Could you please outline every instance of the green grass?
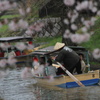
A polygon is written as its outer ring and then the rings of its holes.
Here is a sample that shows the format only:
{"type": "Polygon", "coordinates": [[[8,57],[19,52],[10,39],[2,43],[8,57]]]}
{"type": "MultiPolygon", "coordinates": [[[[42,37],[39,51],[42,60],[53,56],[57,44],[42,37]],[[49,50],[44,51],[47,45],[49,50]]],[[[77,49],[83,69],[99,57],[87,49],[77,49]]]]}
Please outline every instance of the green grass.
{"type": "Polygon", "coordinates": [[[35,39],[34,43],[44,43],[42,42],[46,43],[44,47],[50,46],[54,46],[56,43],[57,42],[61,42],[62,40],[62,36],[57,36],[53,37],[50,37],[38,38],[35,39]]]}
{"type": "Polygon", "coordinates": [[[0,18],[1,19],[11,19],[16,17],[20,17],[20,15],[5,15],[1,17],[0,18]]]}
{"type": "MultiPolygon", "coordinates": [[[[8,25],[4,25],[0,28],[0,32],[1,34],[0,35],[5,36],[9,34],[10,36],[9,32],[8,25]]],[[[5,16],[0,17],[0,19],[13,19],[11,18],[19,17],[19,15],[3,15],[5,16]]]]}
{"type": "Polygon", "coordinates": [[[7,31],[8,29],[8,25],[3,25],[0,29],[0,33],[3,33],[7,31]]]}
{"type": "Polygon", "coordinates": [[[99,65],[100,67],[100,63],[96,62],[90,62],[90,64],[95,65],[99,65]]]}
{"type": "Polygon", "coordinates": [[[96,21],[94,26],[92,27],[91,27],[90,31],[93,31],[94,33],[91,37],[89,41],[81,44],[83,46],[89,49],[90,50],[92,50],[96,48],[100,48],[100,16],[96,21]]]}

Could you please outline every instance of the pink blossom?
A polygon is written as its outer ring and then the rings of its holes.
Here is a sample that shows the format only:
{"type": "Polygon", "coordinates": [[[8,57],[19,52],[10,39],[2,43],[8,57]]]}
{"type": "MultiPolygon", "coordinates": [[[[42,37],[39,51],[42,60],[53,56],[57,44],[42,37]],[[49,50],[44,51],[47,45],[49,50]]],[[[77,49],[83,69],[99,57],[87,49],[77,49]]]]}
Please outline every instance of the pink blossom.
{"type": "Polygon", "coordinates": [[[8,19],[4,19],[4,23],[7,24],[8,23],[8,19]]]}
{"type": "Polygon", "coordinates": [[[20,19],[18,23],[19,28],[20,28],[24,29],[28,27],[28,23],[22,19],[20,19]]]}
{"type": "Polygon", "coordinates": [[[67,14],[69,18],[72,18],[73,13],[70,11],[71,12],[67,12],[69,13],[67,14]]]}
{"type": "Polygon", "coordinates": [[[64,0],[64,4],[68,6],[70,6],[74,5],[75,1],[76,0],[64,0]]]}
{"type": "Polygon", "coordinates": [[[0,4],[0,11],[8,10],[9,9],[17,6],[17,4],[15,3],[11,3],[8,1],[1,1],[0,4]]]}
{"type": "Polygon", "coordinates": [[[88,9],[89,3],[88,1],[84,1],[80,3],[78,3],[77,7],[76,5],[76,10],[80,10],[79,11],[84,9],[88,9]]]}
{"type": "Polygon", "coordinates": [[[45,66],[44,65],[40,65],[39,67],[38,65],[36,69],[32,69],[32,74],[35,75],[39,75],[44,76],[45,72],[44,74],[44,68],[45,66]]]}
{"type": "Polygon", "coordinates": [[[82,41],[81,40],[81,36],[78,34],[73,34],[69,37],[71,38],[72,42],[77,43],[81,43],[82,41]]]}
{"type": "Polygon", "coordinates": [[[49,78],[49,82],[53,82],[54,80],[54,76],[51,75],[49,78]]]}
{"type": "Polygon", "coordinates": [[[34,45],[32,44],[28,44],[27,49],[30,50],[34,49],[34,45]]]}
{"type": "Polygon", "coordinates": [[[38,25],[37,24],[33,26],[33,29],[37,32],[41,31],[43,29],[38,25]]]}
{"type": "Polygon", "coordinates": [[[11,8],[11,4],[10,6],[9,1],[3,1],[2,3],[4,6],[4,10],[6,10],[10,8],[11,8]]]}
{"type": "Polygon", "coordinates": [[[87,28],[91,28],[89,27],[94,25],[94,21],[90,20],[86,20],[88,21],[84,21],[83,23],[87,28]]]}
{"type": "Polygon", "coordinates": [[[88,7],[91,11],[93,7],[94,6],[92,1],[89,1],[88,7]]]}
{"type": "Polygon", "coordinates": [[[79,15],[77,11],[75,10],[74,9],[73,14],[72,12],[70,19],[71,17],[71,22],[70,20],[71,23],[75,22],[76,19],[79,15]]]}
{"type": "Polygon", "coordinates": [[[11,21],[8,25],[10,30],[15,31],[19,28],[18,27],[17,23],[16,23],[13,21],[11,21]]]}
{"type": "Polygon", "coordinates": [[[44,27],[44,23],[43,22],[39,22],[39,24],[38,24],[41,28],[44,27]]]}
{"type": "Polygon", "coordinates": [[[92,53],[94,58],[97,59],[99,59],[100,57],[100,49],[99,48],[95,48],[97,49],[94,49],[93,53],[92,53]]]}
{"type": "Polygon", "coordinates": [[[16,2],[12,2],[14,3],[10,4],[12,8],[16,8],[17,7],[17,3],[16,2]]]}
{"type": "Polygon", "coordinates": [[[77,26],[75,24],[71,24],[71,29],[73,30],[77,30],[77,26]]]}
{"type": "Polygon", "coordinates": [[[83,33],[86,33],[87,31],[87,27],[84,27],[81,29],[83,33]]]}
{"type": "Polygon", "coordinates": [[[65,38],[69,38],[71,35],[70,31],[68,30],[66,30],[63,36],[65,38]]]}
{"type": "Polygon", "coordinates": [[[28,13],[32,10],[31,9],[29,6],[26,10],[27,14],[28,13]]]}
{"type": "Polygon", "coordinates": [[[82,16],[81,21],[81,22],[85,22],[83,21],[85,20],[82,16]]]}
{"type": "Polygon", "coordinates": [[[97,8],[95,7],[93,7],[91,11],[94,13],[97,12],[97,8]]]}
{"type": "Polygon", "coordinates": [[[21,78],[25,79],[28,78],[32,77],[31,68],[27,67],[25,67],[21,74],[21,78]]]}
{"type": "Polygon", "coordinates": [[[33,30],[29,29],[27,30],[26,30],[25,34],[28,35],[32,35],[34,33],[33,30]]]}
{"type": "Polygon", "coordinates": [[[26,49],[26,45],[24,43],[20,42],[21,43],[17,43],[16,46],[17,49],[22,50],[26,49]]]}
{"type": "Polygon", "coordinates": [[[5,59],[1,60],[0,61],[0,67],[2,67],[2,68],[6,66],[7,62],[7,60],[5,59]]]}
{"type": "Polygon", "coordinates": [[[40,66],[39,62],[38,61],[34,61],[32,65],[35,66],[40,66]]]}
{"type": "Polygon", "coordinates": [[[80,44],[80,43],[88,41],[90,39],[90,35],[87,33],[85,34],[81,34],[83,35],[77,34],[72,34],[70,37],[72,41],[72,42],[80,44]]]}
{"type": "Polygon", "coordinates": [[[73,11],[68,12],[68,14],[67,14],[70,19],[72,19],[70,21],[72,24],[79,15],[77,11],[75,10],[73,11]]]}
{"type": "Polygon", "coordinates": [[[19,10],[20,15],[25,16],[25,12],[21,7],[19,10]]]}
{"type": "Polygon", "coordinates": [[[89,41],[90,37],[90,34],[88,33],[87,33],[83,34],[84,39],[83,37],[83,42],[89,41]]]}
{"type": "Polygon", "coordinates": [[[42,27],[44,27],[44,23],[40,22],[36,22],[38,23],[34,23],[34,24],[29,26],[30,31],[31,30],[35,30],[34,31],[38,32],[42,30],[42,27]]]}
{"type": "Polygon", "coordinates": [[[97,10],[97,15],[100,16],[100,9],[98,12],[97,10]]]}
{"type": "Polygon", "coordinates": [[[68,25],[69,23],[70,22],[66,19],[64,19],[64,23],[68,25]]]}
{"type": "Polygon", "coordinates": [[[11,47],[11,45],[7,43],[1,43],[0,46],[3,50],[5,50],[9,47],[11,47]]]}
{"type": "Polygon", "coordinates": [[[12,56],[10,56],[7,61],[8,64],[11,65],[11,66],[16,64],[17,60],[12,56]]]}

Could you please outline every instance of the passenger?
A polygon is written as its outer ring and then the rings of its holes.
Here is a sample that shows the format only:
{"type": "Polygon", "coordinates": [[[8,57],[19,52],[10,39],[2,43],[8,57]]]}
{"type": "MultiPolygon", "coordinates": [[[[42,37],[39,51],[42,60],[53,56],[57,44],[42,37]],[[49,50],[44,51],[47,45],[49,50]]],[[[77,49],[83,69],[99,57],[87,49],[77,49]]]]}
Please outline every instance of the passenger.
{"type": "Polygon", "coordinates": [[[39,76],[39,72],[38,69],[40,65],[40,64],[37,57],[33,57],[32,68],[33,66],[32,70],[32,74],[35,76],[39,76]]]}
{"type": "Polygon", "coordinates": [[[55,68],[57,67],[53,67],[52,64],[52,60],[49,58],[47,62],[47,65],[45,69],[46,69],[45,72],[46,70],[46,75],[49,76],[56,76],[57,69],[55,68]]]}
{"type": "Polygon", "coordinates": [[[84,55],[81,53],[79,53],[79,54],[81,61],[81,67],[82,73],[84,73],[86,68],[86,65],[83,59],[84,59],[84,55]]]}
{"type": "Polygon", "coordinates": [[[39,60],[40,65],[38,69],[39,73],[39,76],[46,76],[45,69],[45,57],[40,57],[40,62],[39,60]]]}
{"type": "Polygon", "coordinates": [[[4,50],[3,52],[2,48],[0,48],[0,57],[4,57],[4,50]]]}
{"type": "MultiPolygon", "coordinates": [[[[59,50],[59,52],[56,58],[55,57],[55,61],[60,62],[62,65],[63,63],[63,65],[69,72],[73,73],[73,71],[76,67],[76,71],[79,75],[80,74],[82,73],[81,68],[81,61],[79,55],[74,51],[68,47],[64,45],[66,44],[57,42],[55,46],[54,47],[55,50],[59,50]]],[[[60,72],[64,73],[61,71],[60,71],[60,72]]]]}

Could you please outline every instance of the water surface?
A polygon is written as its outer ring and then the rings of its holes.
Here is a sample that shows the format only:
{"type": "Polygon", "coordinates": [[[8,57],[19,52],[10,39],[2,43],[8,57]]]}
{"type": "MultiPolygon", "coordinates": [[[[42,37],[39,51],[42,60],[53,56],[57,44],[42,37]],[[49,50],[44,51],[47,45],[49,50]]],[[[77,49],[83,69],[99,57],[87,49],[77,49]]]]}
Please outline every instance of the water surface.
{"type": "Polygon", "coordinates": [[[61,91],[45,88],[33,84],[36,83],[36,80],[29,78],[25,80],[26,79],[22,79],[20,73],[21,75],[22,70],[14,70],[10,71],[10,72],[7,77],[0,79],[0,98],[1,98],[0,100],[100,100],[100,86],[95,86],[80,88],[82,87],[67,89],[59,90],[61,91]]]}

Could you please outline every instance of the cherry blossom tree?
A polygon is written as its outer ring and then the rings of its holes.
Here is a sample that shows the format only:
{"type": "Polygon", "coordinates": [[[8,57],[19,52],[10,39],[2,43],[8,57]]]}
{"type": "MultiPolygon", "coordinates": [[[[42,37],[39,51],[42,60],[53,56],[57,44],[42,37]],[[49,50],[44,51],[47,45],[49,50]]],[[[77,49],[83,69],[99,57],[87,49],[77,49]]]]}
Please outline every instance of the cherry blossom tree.
{"type": "MultiPolygon", "coordinates": [[[[100,0],[63,0],[64,4],[68,7],[73,8],[67,12],[66,13],[66,18],[64,20],[65,26],[66,24],[66,29],[63,35],[63,38],[68,39],[69,39],[74,43],[79,45],[80,44],[84,42],[89,41],[90,37],[94,34],[96,34],[92,31],[90,31],[90,28],[94,25],[96,20],[97,20],[97,17],[95,16],[100,16],[100,0]],[[81,26],[81,32],[82,30],[81,34],[78,34],[77,31],[80,27],[77,23],[78,23],[78,21],[80,22],[81,26]],[[88,18],[88,16],[79,16],[84,12],[88,12],[90,14],[88,18]]],[[[94,50],[93,53],[94,58],[96,59],[100,58],[100,49],[98,48],[94,50]]]]}

